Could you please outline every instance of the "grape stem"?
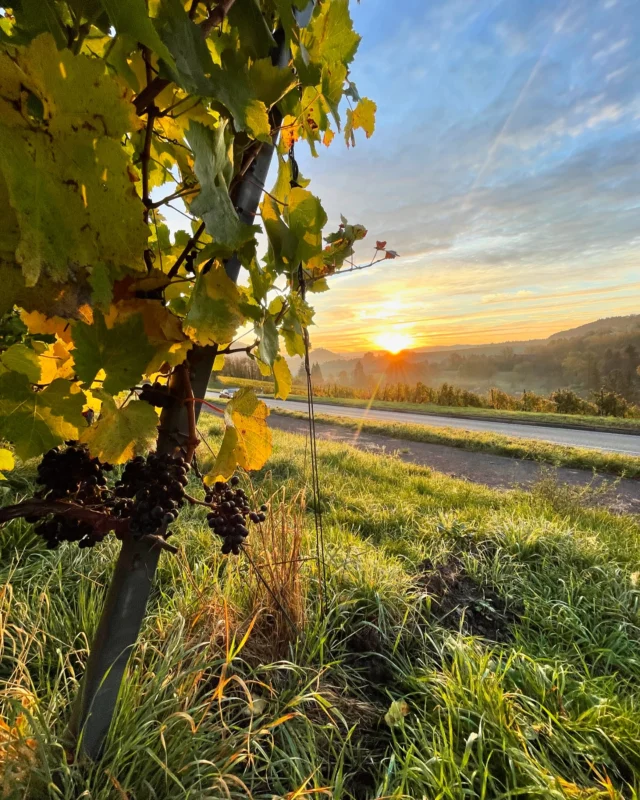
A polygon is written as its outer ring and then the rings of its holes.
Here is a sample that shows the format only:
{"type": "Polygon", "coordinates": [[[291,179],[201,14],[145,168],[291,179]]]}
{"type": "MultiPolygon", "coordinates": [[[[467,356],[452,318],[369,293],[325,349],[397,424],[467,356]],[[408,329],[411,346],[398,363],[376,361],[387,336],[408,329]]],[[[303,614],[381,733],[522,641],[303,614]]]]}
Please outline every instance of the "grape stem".
{"type": "Polygon", "coordinates": [[[42,517],[51,514],[65,516],[82,521],[89,522],[97,533],[105,534],[112,530],[122,535],[128,532],[128,520],[116,520],[112,515],[63,501],[46,500],[33,498],[0,509],[0,524],[21,517],[42,517]]]}
{"type": "Polygon", "coordinates": [[[210,504],[200,500],[191,496],[185,492],[183,496],[185,500],[187,500],[190,504],[195,505],[200,505],[208,508],[212,508],[210,504]]]}
{"type": "Polygon", "coordinates": [[[153,534],[147,534],[141,537],[141,541],[151,544],[152,549],[154,547],[176,554],[180,551],[178,548],[171,544],[161,537],[153,534]]]}
{"type": "Polygon", "coordinates": [[[214,405],[208,401],[204,399],[200,398],[193,398],[194,402],[203,404],[215,411],[221,414],[225,414],[225,409],[214,405]]]}

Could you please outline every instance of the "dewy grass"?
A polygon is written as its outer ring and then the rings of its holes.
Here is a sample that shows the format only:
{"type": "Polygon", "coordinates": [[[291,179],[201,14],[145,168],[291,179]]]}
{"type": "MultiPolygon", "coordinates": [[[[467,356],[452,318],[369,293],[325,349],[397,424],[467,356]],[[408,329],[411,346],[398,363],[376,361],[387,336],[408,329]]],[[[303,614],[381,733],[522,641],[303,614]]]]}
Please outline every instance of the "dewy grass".
{"type": "MultiPolygon", "coordinates": [[[[471,451],[486,452],[516,458],[536,461],[556,466],[564,466],[588,469],[629,477],[640,476],[640,457],[556,444],[536,440],[505,436],[501,434],[464,431],[454,428],[431,427],[426,425],[396,423],[374,420],[365,421],[344,417],[315,413],[316,422],[338,425],[356,431],[384,435],[403,440],[440,444],[471,451]]],[[[307,419],[306,413],[280,409],[276,412],[285,416],[307,419]]]]}
{"type": "MultiPolygon", "coordinates": [[[[307,487],[309,459],[304,437],[274,431],[275,453],[248,489],[274,509],[275,551],[295,553],[298,575],[288,571],[280,586],[295,612],[301,635],[273,639],[275,607],[244,558],[223,558],[199,507],[185,509],[173,540],[181,548],[178,556],[163,555],[143,631],[131,660],[105,755],[98,764],[85,763],[63,749],[64,727],[99,616],[117,550],[117,541],[86,552],[69,545],[47,552],[22,520],[4,527],[1,538],[0,781],[3,796],[45,798],[289,798],[331,797],[347,800],[375,798],[637,798],[640,785],[640,526],[637,519],[570,503],[549,481],[532,493],[498,492],[338,444],[318,442],[329,585],[321,608],[315,563],[313,521],[297,492],[307,487]],[[479,634],[488,619],[496,635],[479,634]]],[[[264,565],[261,541],[273,541],[269,531],[251,538],[253,562],[264,565]]],[[[221,423],[207,421],[213,443],[219,441],[221,423]]]]}

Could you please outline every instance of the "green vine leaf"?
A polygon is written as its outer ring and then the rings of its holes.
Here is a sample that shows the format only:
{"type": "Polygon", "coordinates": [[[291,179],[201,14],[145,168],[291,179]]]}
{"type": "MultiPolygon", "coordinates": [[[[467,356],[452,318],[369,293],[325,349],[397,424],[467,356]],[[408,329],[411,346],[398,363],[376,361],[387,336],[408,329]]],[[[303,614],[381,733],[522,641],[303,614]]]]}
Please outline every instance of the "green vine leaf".
{"type": "Polygon", "coordinates": [[[148,14],[145,0],[99,0],[102,6],[115,30],[119,33],[128,35],[133,39],[140,42],[157,53],[159,57],[163,59],[171,69],[175,69],[176,65],[171,54],[159,36],[148,14]]]}
{"type": "Polygon", "coordinates": [[[39,383],[41,375],[41,368],[39,359],[35,351],[26,345],[18,343],[11,346],[0,355],[0,361],[5,369],[17,372],[26,376],[31,384],[39,383]]]}
{"type": "Polygon", "coordinates": [[[295,258],[299,261],[306,262],[318,254],[322,249],[322,229],[327,222],[327,216],[318,198],[305,189],[295,188],[290,191],[288,209],[289,225],[291,232],[297,241],[295,258]]]}
{"type": "Polygon", "coordinates": [[[102,403],[100,415],[97,421],[82,434],[81,441],[87,445],[92,456],[113,464],[121,464],[147,452],[153,447],[157,436],[158,417],[154,409],[149,403],[133,400],[122,408],[118,408],[114,400],[108,393],[99,391],[93,393],[102,403]]]}
{"type": "Polygon", "coordinates": [[[183,324],[184,333],[197,343],[203,345],[229,343],[234,339],[240,326],[245,320],[241,310],[242,296],[235,283],[229,279],[222,264],[215,262],[211,269],[198,277],[183,324]]]}
{"type": "Polygon", "coordinates": [[[8,239],[7,227],[18,223],[19,237],[15,250],[15,261],[22,266],[27,286],[33,286],[45,272],[57,281],[66,281],[70,274],[101,263],[119,271],[124,265],[134,269],[143,267],[141,253],[146,244],[147,230],[142,218],[142,205],[132,186],[128,170],[129,159],[119,140],[137,126],[132,105],[123,94],[122,88],[107,75],[102,61],[57,50],[52,36],[44,33],[25,48],[16,48],[15,55],[0,51],[0,166],[10,206],[16,216],[0,222],[0,243],[8,239]]]}
{"type": "Polygon", "coordinates": [[[85,401],[84,394],[76,389],[65,379],[55,379],[45,390],[37,392],[33,391],[26,376],[15,372],[8,372],[0,375],[0,438],[12,443],[15,448],[16,455],[23,460],[36,457],[69,439],[77,439],[80,431],[86,424],[81,412],[85,401]]]}
{"type": "Polygon", "coordinates": [[[346,66],[353,60],[360,42],[361,38],[354,30],[348,7],[348,0],[334,0],[321,4],[319,13],[315,14],[311,22],[301,34],[300,39],[305,48],[308,60],[316,64],[332,63],[340,63],[346,66]]]}
{"type": "Polygon", "coordinates": [[[213,61],[205,40],[199,27],[189,18],[180,0],[161,0],[157,23],[162,39],[175,59],[175,69],[173,73],[177,83],[190,92],[206,96],[211,95],[212,85],[209,76],[214,69],[213,61]]]}
{"type": "Polygon", "coordinates": [[[193,151],[195,159],[194,170],[200,184],[200,193],[191,204],[191,211],[203,219],[207,231],[218,243],[227,246],[231,252],[254,238],[254,227],[245,224],[240,221],[229,196],[229,184],[233,173],[233,169],[225,139],[225,125],[221,123],[214,131],[195,121],[191,121],[186,137],[193,151]]]}
{"type": "Polygon", "coordinates": [[[72,328],[72,337],[75,348],[73,354],[76,374],[88,389],[102,369],[107,374],[102,385],[105,391],[113,395],[125,389],[129,389],[137,384],[154,354],[156,350],[146,337],[143,319],[140,314],[133,315],[121,323],[117,322],[109,329],[101,312],[96,311],[92,324],[77,321],[72,328]]]}
{"type": "Polygon", "coordinates": [[[278,332],[274,318],[271,314],[267,314],[263,322],[255,325],[255,330],[256,334],[259,339],[258,352],[260,360],[269,366],[273,365],[279,351],[278,332]]]}
{"type": "Polygon", "coordinates": [[[269,410],[265,403],[257,398],[251,389],[241,389],[227,405],[225,411],[225,434],[214,467],[205,477],[205,483],[210,485],[219,480],[227,480],[239,466],[247,471],[263,468],[271,453],[271,433],[266,422],[269,410]]]}

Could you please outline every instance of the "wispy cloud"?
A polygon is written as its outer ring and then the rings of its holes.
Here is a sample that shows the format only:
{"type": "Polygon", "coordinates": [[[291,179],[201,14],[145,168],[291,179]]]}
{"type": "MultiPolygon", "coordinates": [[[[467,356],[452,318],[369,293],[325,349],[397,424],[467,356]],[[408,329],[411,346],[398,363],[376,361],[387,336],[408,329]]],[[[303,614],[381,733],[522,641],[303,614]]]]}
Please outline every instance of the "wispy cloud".
{"type": "Polygon", "coordinates": [[[537,335],[600,316],[637,311],[640,299],[640,29],[637,0],[619,0],[614,4],[592,0],[540,0],[536,2],[493,0],[398,0],[391,16],[385,0],[370,0],[353,10],[364,39],[354,74],[362,93],[375,97],[379,109],[376,135],[348,152],[335,143],[317,162],[302,155],[301,164],[334,221],[340,213],[367,225],[372,237],[385,239],[404,256],[368,272],[334,280],[334,290],[317,298],[316,344],[365,348],[372,332],[391,325],[420,325],[417,335],[464,342],[484,337],[525,338],[527,327],[537,335]]]}

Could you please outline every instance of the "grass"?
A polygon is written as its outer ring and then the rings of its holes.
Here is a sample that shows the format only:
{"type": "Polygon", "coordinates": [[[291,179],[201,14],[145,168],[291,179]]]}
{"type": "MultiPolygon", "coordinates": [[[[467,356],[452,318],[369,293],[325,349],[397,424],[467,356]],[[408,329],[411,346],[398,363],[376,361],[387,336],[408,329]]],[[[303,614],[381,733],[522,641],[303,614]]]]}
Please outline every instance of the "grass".
{"type": "MultiPolygon", "coordinates": [[[[388,436],[402,440],[446,445],[470,451],[486,452],[509,457],[536,461],[557,467],[562,466],[593,470],[632,478],[640,476],[640,457],[556,444],[533,439],[523,439],[499,434],[464,431],[453,428],[430,427],[426,425],[396,423],[374,420],[365,421],[344,417],[322,414],[314,414],[317,422],[337,425],[355,431],[388,436]]],[[[307,413],[278,409],[277,414],[308,420],[307,413]]]]}
{"type": "MultiPolygon", "coordinates": [[[[66,754],[61,743],[70,701],[76,691],[117,551],[116,541],[87,552],[71,546],[46,552],[23,521],[9,524],[0,537],[2,580],[0,774],[5,797],[121,799],[171,798],[334,798],[342,800],[377,798],[638,798],[640,790],[640,527],[637,519],[587,507],[583,499],[549,481],[531,493],[497,492],[337,444],[319,442],[328,584],[322,609],[315,562],[298,560],[313,555],[312,519],[299,492],[306,486],[309,466],[304,438],[275,431],[274,456],[252,484],[258,501],[269,500],[272,510],[262,538],[253,536],[253,557],[269,575],[301,635],[295,638],[244,558],[224,559],[213,542],[200,509],[186,509],[179,522],[179,556],[163,556],[142,636],[133,655],[105,756],[93,766],[66,754]],[[280,575],[277,566],[283,552],[295,557],[298,570],[280,575]]],[[[219,441],[221,423],[208,421],[213,444],[219,441]]]]}

